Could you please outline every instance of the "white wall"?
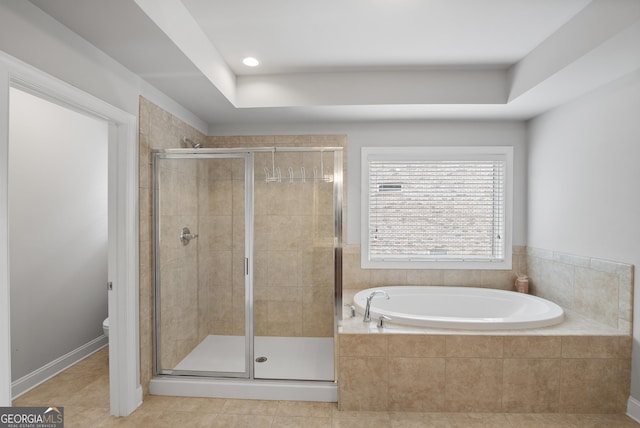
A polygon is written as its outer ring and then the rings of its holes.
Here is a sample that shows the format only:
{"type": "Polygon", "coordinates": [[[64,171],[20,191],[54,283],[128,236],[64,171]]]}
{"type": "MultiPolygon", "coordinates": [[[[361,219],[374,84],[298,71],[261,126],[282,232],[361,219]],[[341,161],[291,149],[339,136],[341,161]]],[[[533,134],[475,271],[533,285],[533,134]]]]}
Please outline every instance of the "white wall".
{"type": "MultiPolygon", "coordinates": [[[[206,132],[207,124],[83,39],[27,1],[0,0],[0,121],[0,171],[0,405],[11,404],[9,341],[9,306],[7,193],[8,133],[7,121],[9,100],[8,81],[12,78],[21,77],[14,72],[28,68],[12,66],[13,60],[7,61],[9,55],[105,102],[95,109],[121,125],[114,133],[118,142],[127,142],[127,147],[119,147],[117,156],[118,170],[116,177],[121,181],[124,176],[132,180],[117,182],[119,215],[118,228],[118,279],[123,284],[131,284],[132,289],[137,283],[137,253],[130,237],[137,237],[137,225],[130,219],[135,218],[135,201],[130,197],[135,189],[135,166],[138,162],[131,153],[136,153],[135,124],[121,112],[126,112],[138,119],[139,95],[143,96],[202,132],[206,132]]],[[[110,350],[110,367],[117,366],[110,379],[117,384],[111,395],[111,410],[114,415],[127,415],[139,404],[141,396],[137,373],[138,351],[136,334],[125,330],[125,320],[136,325],[136,312],[136,290],[120,289],[110,294],[119,306],[120,327],[111,325],[126,337],[110,350]],[[122,353],[116,354],[117,349],[123,349],[122,353]]]]}
{"type": "Polygon", "coordinates": [[[127,112],[138,116],[138,101],[140,94],[202,132],[206,134],[207,124],[203,121],[107,55],[29,2],[25,1],[0,0],[0,50],[58,78],[127,112]]]}
{"type": "MultiPolygon", "coordinates": [[[[528,160],[528,229],[527,240],[528,246],[634,264],[638,270],[640,262],[640,72],[634,72],[575,101],[544,114],[529,123],[528,160]]],[[[633,354],[632,397],[640,398],[640,331],[636,327],[633,354]]],[[[640,294],[636,288],[634,324],[639,320],[640,294]]]]}
{"type": "Polygon", "coordinates": [[[486,146],[514,146],[514,226],[513,245],[526,245],[526,127],[523,122],[473,121],[425,121],[423,122],[372,122],[350,123],[300,124],[279,125],[267,127],[263,126],[225,129],[221,127],[214,129],[211,135],[257,135],[280,134],[347,134],[346,164],[347,234],[347,244],[360,244],[360,153],[363,146],[426,146],[430,145],[461,146],[485,145],[486,146]]]}
{"type": "Polygon", "coordinates": [[[14,88],[10,90],[9,155],[9,210],[12,376],[13,382],[102,335],[102,321],[107,315],[107,177],[108,126],[106,121],[89,117],[14,88]]]}

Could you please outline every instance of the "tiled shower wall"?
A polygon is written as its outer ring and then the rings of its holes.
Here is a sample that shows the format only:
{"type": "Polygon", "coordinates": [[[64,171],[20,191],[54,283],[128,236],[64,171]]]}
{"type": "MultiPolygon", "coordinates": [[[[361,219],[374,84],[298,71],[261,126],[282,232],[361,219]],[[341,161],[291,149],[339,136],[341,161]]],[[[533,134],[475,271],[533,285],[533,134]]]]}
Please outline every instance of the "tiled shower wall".
{"type": "Polygon", "coordinates": [[[255,198],[254,215],[254,326],[256,335],[301,337],[333,337],[334,331],[334,225],[333,182],[315,182],[311,179],[313,168],[319,171],[321,162],[327,174],[333,174],[333,153],[307,152],[277,152],[274,156],[276,168],[280,168],[284,177],[281,182],[267,182],[264,168],[272,174],[272,153],[256,153],[254,189],[255,198]],[[301,167],[307,171],[305,182],[301,181],[301,167]],[[294,175],[293,181],[288,179],[289,167],[294,175]]]}
{"type": "MultiPolygon", "coordinates": [[[[318,177],[334,174],[334,152],[295,152],[277,151],[274,155],[270,152],[255,153],[254,203],[254,326],[256,335],[301,337],[332,337],[334,333],[334,217],[333,182],[312,181],[314,168],[318,177]],[[282,182],[267,181],[266,173],[273,175],[273,167],[281,169],[282,182]],[[306,178],[303,183],[301,168],[304,168],[306,178]],[[294,179],[289,181],[290,168],[294,179]]],[[[243,147],[345,147],[345,136],[317,135],[293,136],[208,137],[204,146],[218,148],[243,147]]]]}
{"type": "Polygon", "coordinates": [[[144,98],[140,97],[139,115],[140,119],[139,128],[139,281],[140,307],[139,317],[140,329],[140,362],[141,382],[144,392],[148,393],[149,382],[152,376],[153,358],[153,288],[152,235],[152,190],[151,149],[179,148],[182,137],[186,136],[196,142],[202,142],[205,136],[196,130],[144,98]]]}
{"type": "Polygon", "coordinates": [[[198,333],[200,341],[208,335],[245,335],[245,329],[245,262],[245,242],[244,159],[237,158],[227,159],[205,159],[197,160],[198,218],[197,237],[198,253],[198,333]]]}
{"type": "MultiPolygon", "coordinates": [[[[332,183],[287,183],[287,167],[305,167],[311,177],[314,166],[319,169],[319,153],[293,153],[284,157],[278,152],[276,161],[286,175],[282,183],[266,183],[261,173],[256,174],[256,217],[255,222],[256,242],[255,327],[258,335],[311,336],[333,336],[333,216],[332,183]]],[[[163,301],[163,311],[174,325],[162,327],[175,333],[166,345],[167,365],[178,361],[189,348],[208,334],[244,334],[244,276],[231,273],[241,271],[233,265],[244,265],[244,248],[229,242],[243,242],[244,229],[240,225],[244,207],[237,195],[242,192],[240,167],[233,165],[230,171],[219,165],[212,167],[201,164],[180,172],[194,175],[194,186],[181,182],[176,190],[186,193],[194,191],[194,219],[178,218],[179,230],[188,219],[200,235],[194,243],[176,250],[181,253],[170,270],[163,273],[163,279],[178,275],[176,270],[194,263],[200,266],[186,275],[201,277],[205,281],[175,281],[173,295],[179,301],[163,301]],[[200,296],[197,303],[189,301],[195,294],[200,296]],[[201,255],[191,254],[198,247],[201,255]],[[192,311],[195,303],[199,311],[192,311]],[[230,300],[232,305],[222,305],[230,300]]],[[[346,136],[307,136],[207,137],[144,98],[140,98],[139,172],[140,246],[140,313],[141,383],[146,394],[152,374],[153,347],[152,179],[150,150],[155,149],[180,148],[183,135],[207,147],[345,147],[346,136]]],[[[269,153],[267,158],[256,160],[256,171],[271,165],[269,153]]],[[[332,154],[324,153],[325,170],[333,171],[332,154]]]]}
{"type": "Polygon", "coordinates": [[[162,160],[159,167],[160,174],[159,192],[162,203],[159,208],[160,236],[160,276],[162,280],[161,319],[162,340],[159,354],[163,368],[172,368],[188,354],[199,341],[197,312],[192,310],[198,303],[198,284],[197,241],[184,246],[179,238],[179,232],[185,225],[193,231],[197,229],[198,223],[196,206],[198,201],[195,183],[196,177],[195,162],[162,160]]]}

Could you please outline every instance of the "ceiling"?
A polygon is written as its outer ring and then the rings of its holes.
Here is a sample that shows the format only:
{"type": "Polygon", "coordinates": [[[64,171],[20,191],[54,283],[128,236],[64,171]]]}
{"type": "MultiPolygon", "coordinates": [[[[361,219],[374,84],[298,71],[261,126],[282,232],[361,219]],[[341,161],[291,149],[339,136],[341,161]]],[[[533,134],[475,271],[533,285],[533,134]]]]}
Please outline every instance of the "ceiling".
{"type": "Polygon", "coordinates": [[[479,0],[326,0],[319,2],[280,0],[263,1],[259,0],[231,1],[183,0],[185,6],[236,75],[304,72],[383,69],[443,66],[508,66],[520,60],[588,4],[590,0],[545,0],[541,1],[479,0]],[[263,65],[255,70],[242,65],[241,61],[246,55],[263,59],[263,65]]]}
{"type": "Polygon", "coordinates": [[[287,0],[31,0],[35,5],[190,110],[212,127],[233,124],[244,124],[375,120],[466,119],[527,119],[640,68],[640,1],[628,0],[332,0],[317,2],[287,0]],[[252,69],[241,64],[246,55],[258,58],[262,64],[252,69]]]}

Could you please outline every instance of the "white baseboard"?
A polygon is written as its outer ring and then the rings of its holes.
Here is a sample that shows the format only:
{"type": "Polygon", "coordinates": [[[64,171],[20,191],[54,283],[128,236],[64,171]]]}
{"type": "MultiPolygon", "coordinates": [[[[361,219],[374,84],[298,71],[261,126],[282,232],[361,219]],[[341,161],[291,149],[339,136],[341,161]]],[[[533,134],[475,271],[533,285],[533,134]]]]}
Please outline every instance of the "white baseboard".
{"type": "Polygon", "coordinates": [[[627,415],[633,419],[638,422],[640,422],[640,401],[637,400],[632,397],[629,397],[627,407],[627,415]]]}
{"type": "Polygon", "coordinates": [[[108,345],[108,338],[104,335],[101,336],[62,356],[40,368],[32,372],[13,382],[11,386],[12,390],[12,399],[15,399],[48,380],[73,365],[84,359],[108,345]]]}

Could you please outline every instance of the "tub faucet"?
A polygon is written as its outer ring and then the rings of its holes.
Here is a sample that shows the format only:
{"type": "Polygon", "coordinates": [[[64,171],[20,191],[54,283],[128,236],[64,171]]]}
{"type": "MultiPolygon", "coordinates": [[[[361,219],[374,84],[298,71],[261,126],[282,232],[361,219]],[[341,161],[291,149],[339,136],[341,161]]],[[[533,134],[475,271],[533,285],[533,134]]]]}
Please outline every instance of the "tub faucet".
{"type": "Polygon", "coordinates": [[[382,295],[386,297],[387,300],[389,300],[389,296],[386,291],[380,290],[375,290],[367,297],[366,301],[366,305],[364,315],[363,322],[367,322],[371,321],[370,314],[370,310],[371,302],[374,297],[378,295],[382,295]]]}

